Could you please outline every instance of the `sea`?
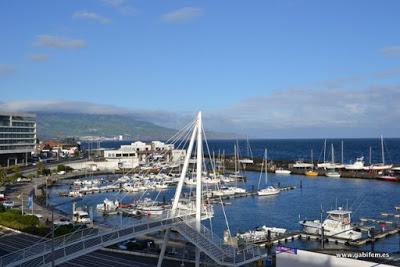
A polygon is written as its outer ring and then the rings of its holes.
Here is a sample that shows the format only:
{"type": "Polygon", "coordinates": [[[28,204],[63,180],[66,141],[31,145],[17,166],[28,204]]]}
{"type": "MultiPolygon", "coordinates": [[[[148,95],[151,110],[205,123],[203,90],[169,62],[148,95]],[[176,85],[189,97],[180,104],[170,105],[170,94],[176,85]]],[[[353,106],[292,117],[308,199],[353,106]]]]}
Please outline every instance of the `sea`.
{"type": "MultiPolygon", "coordinates": [[[[268,149],[268,159],[273,160],[303,160],[308,161],[312,159],[315,161],[323,161],[325,143],[326,141],[325,159],[330,161],[332,156],[331,149],[333,144],[334,152],[334,159],[338,162],[342,161],[342,153],[344,163],[350,163],[355,161],[359,157],[363,157],[367,165],[371,161],[372,164],[382,162],[382,147],[380,138],[350,138],[345,139],[260,139],[218,140],[207,140],[209,151],[205,145],[204,150],[206,154],[211,153],[217,154],[234,155],[234,145],[238,148],[240,157],[248,157],[263,158],[265,149],[268,149]],[[342,151],[342,142],[343,144],[343,154],[342,151]]],[[[400,163],[400,138],[385,138],[383,142],[385,162],[390,163],[400,163]]],[[[118,148],[122,145],[130,144],[135,141],[127,140],[129,141],[103,141],[98,144],[94,143],[84,142],[81,144],[83,149],[93,148],[97,148],[98,145],[103,148],[118,148]]]]}
{"type": "MultiPolygon", "coordinates": [[[[253,196],[231,199],[227,200],[226,205],[214,205],[215,214],[211,221],[203,221],[206,225],[222,238],[224,230],[229,229],[232,234],[251,230],[262,225],[285,228],[291,231],[296,231],[301,229],[299,221],[306,219],[318,219],[327,217],[325,212],[340,206],[352,210],[352,222],[360,222],[360,218],[372,218],[391,221],[396,224],[400,223],[399,218],[387,217],[382,217],[381,212],[396,213],[395,206],[400,205],[400,183],[372,180],[345,178],[309,177],[298,175],[284,175],[268,174],[268,180],[258,172],[246,171],[247,182],[240,182],[234,185],[251,190],[258,187],[259,182],[261,187],[266,186],[267,181],[269,185],[296,186],[296,189],[282,192],[278,195],[261,197],[253,196]]],[[[250,145],[253,155],[261,158],[265,148],[268,148],[269,158],[273,160],[293,160],[300,159],[309,160],[311,148],[314,152],[315,160],[321,159],[325,139],[292,140],[249,140],[250,145]]],[[[95,205],[102,202],[106,198],[113,200],[117,199],[124,203],[130,203],[144,197],[156,198],[160,201],[173,199],[175,188],[170,188],[162,191],[142,193],[123,193],[115,192],[87,195],[76,205],[86,207],[92,207],[95,211],[95,205]]],[[[370,146],[372,150],[372,162],[381,162],[381,146],[380,139],[343,139],[344,154],[344,162],[350,162],[360,156],[365,156],[368,162],[370,146]]],[[[59,192],[70,190],[70,181],[62,181],[60,185],[50,188],[49,202],[58,205],[59,209],[68,214],[72,213],[72,202],[67,198],[59,196],[59,192]]],[[[357,249],[365,251],[400,252],[400,235],[395,235],[389,238],[378,240],[372,247],[370,244],[357,249]]],[[[384,139],[386,162],[400,162],[400,139],[384,139]]],[[[94,212],[94,218],[97,223],[116,225],[130,222],[134,219],[117,215],[113,216],[103,216],[99,213],[94,212]]],[[[211,150],[224,152],[231,155],[236,140],[210,140],[208,144],[211,150]]],[[[285,245],[298,248],[317,248],[321,246],[318,242],[296,240],[285,245]]],[[[327,140],[327,148],[332,143],[336,149],[336,158],[340,159],[341,139],[327,140]]],[[[131,142],[102,142],[101,147],[111,148],[131,142]]],[[[247,152],[247,140],[238,140],[240,151],[244,156],[247,152]]],[[[329,243],[325,247],[330,248],[342,248],[346,245],[329,243]]],[[[185,186],[184,191],[189,192],[195,189],[185,186]]],[[[393,226],[377,224],[377,228],[393,226]]]]}

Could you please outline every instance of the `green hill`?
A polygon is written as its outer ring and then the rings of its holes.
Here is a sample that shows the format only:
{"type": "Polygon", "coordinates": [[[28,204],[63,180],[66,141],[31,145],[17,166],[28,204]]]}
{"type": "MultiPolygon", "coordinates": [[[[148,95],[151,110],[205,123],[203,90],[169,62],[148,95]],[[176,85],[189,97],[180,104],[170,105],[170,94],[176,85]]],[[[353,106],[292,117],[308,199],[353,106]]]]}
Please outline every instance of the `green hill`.
{"type": "MultiPolygon", "coordinates": [[[[177,132],[177,130],[159,126],[153,123],[138,120],[130,115],[115,115],[93,114],[50,113],[46,113],[37,113],[37,133],[39,139],[91,136],[98,136],[111,137],[120,135],[124,135],[133,140],[145,140],[168,139],[177,132]]],[[[219,139],[232,138],[233,134],[213,133],[208,133],[209,138],[219,139]]]]}

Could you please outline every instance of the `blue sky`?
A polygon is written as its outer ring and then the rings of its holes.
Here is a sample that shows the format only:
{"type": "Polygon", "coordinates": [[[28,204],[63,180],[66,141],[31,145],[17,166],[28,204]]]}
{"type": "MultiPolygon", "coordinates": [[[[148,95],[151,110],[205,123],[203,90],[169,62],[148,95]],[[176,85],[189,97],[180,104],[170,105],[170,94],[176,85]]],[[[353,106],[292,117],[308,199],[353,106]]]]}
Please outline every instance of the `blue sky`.
{"type": "Polygon", "coordinates": [[[168,119],[160,115],[156,122],[170,127],[179,127],[179,121],[186,119],[202,108],[212,130],[244,132],[255,137],[296,137],[296,132],[304,137],[327,136],[373,136],[381,132],[394,137],[399,129],[393,123],[400,118],[400,111],[396,104],[400,99],[400,30],[399,1],[195,1],[136,1],[130,0],[44,1],[0,1],[0,26],[2,38],[0,45],[0,108],[13,110],[41,110],[63,103],[85,111],[85,106],[97,106],[100,113],[105,105],[115,107],[115,112],[123,111],[169,113],[168,119]]]}

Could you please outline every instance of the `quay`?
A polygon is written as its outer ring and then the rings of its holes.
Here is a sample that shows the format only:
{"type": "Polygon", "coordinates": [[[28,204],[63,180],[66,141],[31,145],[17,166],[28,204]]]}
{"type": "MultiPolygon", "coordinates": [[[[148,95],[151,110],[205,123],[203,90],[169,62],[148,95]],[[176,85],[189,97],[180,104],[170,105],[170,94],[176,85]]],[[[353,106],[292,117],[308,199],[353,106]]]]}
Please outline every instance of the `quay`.
{"type": "MultiPolygon", "coordinates": [[[[260,246],[271,247],[277,244],[292,242],[295,240],[308,240],[321,241],[322,238],[321,235],[307,233],[299,231],[294,231],[287,233],[274,237],[269,237],[261,238],[251,241],[245,242],[246,245],[251,244],[255,244],[260,246]]],[[[327,236],[324,237],[324,242],[329,243],[331,242],[336,244],[339,243],[345,244],[350,246],[357,247],[376,242],[377,240],[386,238],[400,233],[400,227],[396,228],[382,231],[375,234],[371,237],[366,237],[356,240],[350,241],[342,238],[327,236]]],[[[228,241],[227,243],[232,243],[232,241],[228,241]]]]}

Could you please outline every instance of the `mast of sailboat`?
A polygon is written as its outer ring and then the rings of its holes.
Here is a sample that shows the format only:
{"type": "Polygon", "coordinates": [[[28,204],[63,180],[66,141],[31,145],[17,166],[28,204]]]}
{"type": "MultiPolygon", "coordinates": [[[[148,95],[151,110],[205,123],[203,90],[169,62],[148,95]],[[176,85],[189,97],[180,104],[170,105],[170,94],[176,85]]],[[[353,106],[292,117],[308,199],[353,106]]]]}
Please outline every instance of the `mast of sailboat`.
{"type": "Polygon", "coordinates": [[[334,147],[332,142],[331,146],[332,160],[332,164],[335,164],[334,147]]]}
{"type": "Polygon", "coordinates": [[[341,162],[343,165],[344,161],[344,154],[343,150],[344,146],[343,144],[343,140],[341,140],[341,162]]]}
{"type": "Polygon", "coordinates": [[[313,149],[311,149],[311,162],[313,165],[313,149]]]}
{"type": "Polygon", "coordinates": [[[268,185],[268,166],[267,162],[268,164],[267,160],[268,152],[266,147],[265,152],[265,173],[266,185],[268,185]]]}
{"type": "Polygon", "coordinates": [[[325,164],[326,160],[326,144],[327,140],[325,138],[324,142],[324,146],[323,157],[323,161],[325,164]]]}
{"type": "Polygon", "coordinates": [[[386,164],[385,163],[384,149],[383,136],[382,134],[381,137],[381,146],[382,160],[382,165],[386,164]]]}
{"type": "Polygon", "coordinates": [[[369,150],[369,165],[373,164],[372,163],[372,148],[370,145],[369,150]]]}
{"type": "Polygon", "coordinates": [[[235,170],[235,174],[237,174],[237,150],[236,152],[237,149],[235,144],[234,147],[234,162],[235,170]]]}

